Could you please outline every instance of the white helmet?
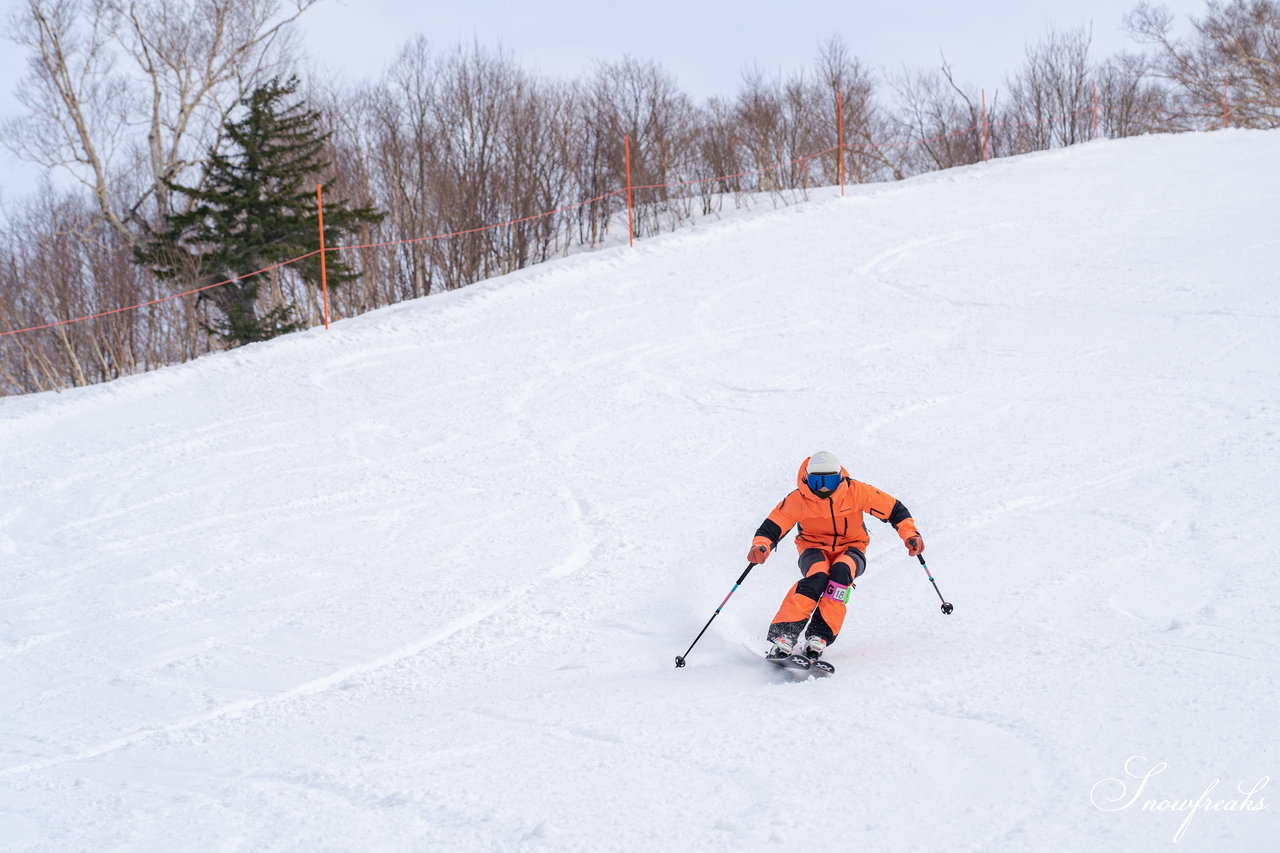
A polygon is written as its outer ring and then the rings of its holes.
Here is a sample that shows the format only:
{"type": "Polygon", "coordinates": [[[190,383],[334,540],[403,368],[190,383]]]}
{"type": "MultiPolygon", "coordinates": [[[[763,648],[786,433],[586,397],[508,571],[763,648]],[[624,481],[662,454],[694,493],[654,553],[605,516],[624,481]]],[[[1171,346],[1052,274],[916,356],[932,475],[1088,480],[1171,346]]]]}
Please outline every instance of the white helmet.
{"type": "Polygon", "coordinates": [[[806,473],[819,474],[838,474],[841,470],[841,466],[835,455],[827,451],[818,451],[811,456],[807,468],[806,473]]]}

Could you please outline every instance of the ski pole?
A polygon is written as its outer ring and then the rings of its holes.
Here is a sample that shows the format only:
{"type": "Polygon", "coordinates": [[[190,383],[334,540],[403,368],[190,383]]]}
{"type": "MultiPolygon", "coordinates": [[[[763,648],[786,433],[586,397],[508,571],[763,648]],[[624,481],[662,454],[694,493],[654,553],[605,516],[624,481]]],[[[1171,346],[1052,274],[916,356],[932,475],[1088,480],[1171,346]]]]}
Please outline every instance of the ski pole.
{"type": "Polygon", "coordinates": [[[686,665],[685,656],[690,653],[693,648],[735,591],[743,582],[754,565],[749,563],[746,567],[744,571],[714,613],[683,655],[677,655],[675,659],[675,666],[680,669],[686,665]]]}
{"type": "Polygon", "coordinates": [[[918,560],[924,569],[929,580],[932,584],[942,603],[941,609],[943,614],[950,615],[953,611],[953,606],[944,599],[934,579],[928,569],[925,561],[922,555],[917,555],[918,560]]]}

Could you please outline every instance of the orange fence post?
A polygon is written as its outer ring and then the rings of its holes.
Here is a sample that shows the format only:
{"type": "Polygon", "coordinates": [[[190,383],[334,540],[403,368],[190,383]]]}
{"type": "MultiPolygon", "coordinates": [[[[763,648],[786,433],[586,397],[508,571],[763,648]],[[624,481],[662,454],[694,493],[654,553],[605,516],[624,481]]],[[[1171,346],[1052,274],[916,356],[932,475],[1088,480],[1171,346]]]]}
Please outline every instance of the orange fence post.
{"type": "Polygon", "coordinates": [[[319,228],[319,255],[322,285],[324,322],[325,328],[329,330],[329,306],[327,290],[327,277],[325,239],[323,219],[322,185],[318,183],[316,188],[317,196],[317,205],[319,228]]]}
{"type": "Polygon", "coordinates": [[[983,161],[988,163],[988,132],[987,113],[985,103],[985,89],[981,90],[982,108],[983,147],[983,161]]]}
{"type": "Polygon", "coordinates": [[[843,109],[842,92],[837,92],[838,118],[838,131],[839,177],[841,191],[841,195],[844,196],[845,174],[845,151],[843,139],[843,109]]]}
{"type": "Polygon", "coordinates": [[[1096,82],[1093,85],[1093,110],[1095,129],[1095,140],[1099,138],[1099,119],[1096,82]]]}
{"type": "Polygon", "coordinates": [[[631,165],[629,138],[628,134],[624,139],[626,165],[627,199],[628,226],[629,246],[634,246],[633,237],[632,200],[632,188],[631,165]]]}

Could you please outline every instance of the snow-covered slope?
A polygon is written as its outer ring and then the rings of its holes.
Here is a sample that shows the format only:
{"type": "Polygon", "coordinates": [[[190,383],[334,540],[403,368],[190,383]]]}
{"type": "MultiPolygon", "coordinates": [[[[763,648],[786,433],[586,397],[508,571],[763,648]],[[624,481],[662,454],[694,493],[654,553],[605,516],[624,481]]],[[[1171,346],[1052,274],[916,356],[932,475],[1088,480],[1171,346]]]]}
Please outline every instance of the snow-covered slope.
{"type": "Polygon", "coordinates": [[[1094,144],[887,184],[555,263],[274,342],[90,389],[0,402],[0,850],[1164,850],[1274,850],[1280,807],[1263,777],[1280,775],[1274,715],[1280,693],[1278,529],[1280,134],[1233,131],[1094,144]],[[734,583],[756,524],[792,488],[799,461],[823,447],[912,509],[951,617],[889,528],[878,523],[844,633],[828,654],[837,677],[801,682],[760,662],[766,625],[797,572],[790,540],[736,592],[680,671],[672,666],[734,583]],[[1169,810],[1206,792],[1237,803],[1237,810],[1169,810]]]}

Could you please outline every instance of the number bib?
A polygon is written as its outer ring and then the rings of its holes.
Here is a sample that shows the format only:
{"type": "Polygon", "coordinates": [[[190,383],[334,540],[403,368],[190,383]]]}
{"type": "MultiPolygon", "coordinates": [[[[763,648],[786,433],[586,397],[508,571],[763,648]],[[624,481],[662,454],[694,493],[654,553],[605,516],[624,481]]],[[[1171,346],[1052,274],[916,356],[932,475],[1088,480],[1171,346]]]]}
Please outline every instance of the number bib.
{"type": "Polygon", "coordinates": [[[822,597],[837,601],[847,605],[850,585],[839,584],[833,580],[828,582],[828,585],[822,597]]]}

